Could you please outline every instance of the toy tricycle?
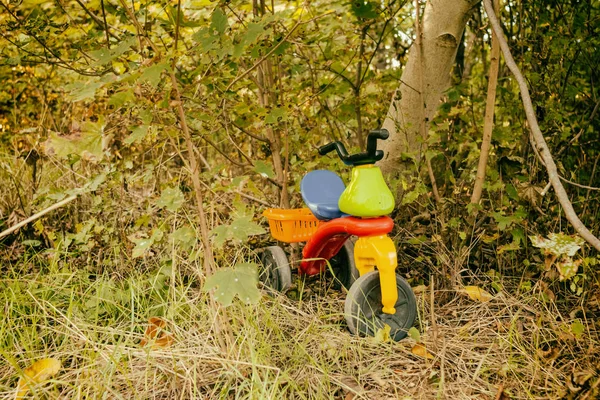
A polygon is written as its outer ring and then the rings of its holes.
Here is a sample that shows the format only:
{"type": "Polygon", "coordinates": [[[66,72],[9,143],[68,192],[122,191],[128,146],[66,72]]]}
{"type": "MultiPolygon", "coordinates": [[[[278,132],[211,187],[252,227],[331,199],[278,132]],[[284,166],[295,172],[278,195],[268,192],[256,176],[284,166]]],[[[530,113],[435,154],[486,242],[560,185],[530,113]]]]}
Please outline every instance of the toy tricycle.
{"type": "MultiPolygon", "coordinates": [[[[328,259],[336,279],[349,290],[345,303],[345,316],[350,331],[355,334],[373,335],[387,324],[391,328],[390,335],[396,342],[405,337],[416,316],[416,300],[410,285],[400,276],[396,274],[397,256],[395,245],[388,235],[393,228],[393,220],[388,216],[394,208],[394,197],[385,182],[380,169],[373,164],[384,157],[383,151],[377,149],[377,139],[385,140],[390,135],[386,129],[371,131],[367,140],[367,151],[349,156],[342,142],[336,141],[319,148],[319,154],[324,155],[334,150],[345,164],[353,167],[351,180],[347,188],[336,173],[326,170],[318,170],[308,173],[301,182],[301,193],[307,208],[287,210],[283,209],[268,209],[262,214],[268,218],[272,236],[277,240],[288,243],[307,242],[303,249],[303,258],[299,266],[299,274],[315,275],[325,271],[328,259]],[[350,240],[351,236],[359,237],[354,243],[350,240]]],[[[286,290],[291,284],[291,271],[285,251],[280,246],[270,246],[260,250],[262,266],[260,278],[263,284],[276,290],[286,290]]]]}

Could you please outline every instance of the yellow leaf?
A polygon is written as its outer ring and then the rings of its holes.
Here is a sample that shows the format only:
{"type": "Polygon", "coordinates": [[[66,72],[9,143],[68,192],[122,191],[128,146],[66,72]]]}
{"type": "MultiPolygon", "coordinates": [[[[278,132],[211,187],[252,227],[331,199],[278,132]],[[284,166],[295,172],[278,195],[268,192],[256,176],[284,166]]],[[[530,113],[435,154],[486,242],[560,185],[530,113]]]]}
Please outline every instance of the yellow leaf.
{"type": "Polygon", "coordinates": [[[31,385],[42,383],[58,373],[61,367],[61,363],[59,360],[52,358],[45,358],[37,361],[23,371],[24,375],[19,381],[17,389],[17,399],[23,398],[29,390],[31,385]]]}
{"type": "Polygon", "coordinates": [[[434,356],[430,353],[427,350],[424,344],[420,343],[418,343],[414,345],[412,349],[412,353],[423,358],[430,359],[434,359],[434,356]]]}
{"type": "Polygon", "coordinates": [[[465,292],[472,300],[482,302],[486,302],[492,299],[493,297],[491,294],[477,286],[465,286],[464,289],[465,292]]]}

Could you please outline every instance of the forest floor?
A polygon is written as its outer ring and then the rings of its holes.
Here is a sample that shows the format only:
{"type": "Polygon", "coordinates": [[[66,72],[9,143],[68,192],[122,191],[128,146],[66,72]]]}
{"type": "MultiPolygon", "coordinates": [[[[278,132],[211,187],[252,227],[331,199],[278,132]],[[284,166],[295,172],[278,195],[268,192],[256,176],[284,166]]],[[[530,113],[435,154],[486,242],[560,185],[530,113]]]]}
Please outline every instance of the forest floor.
{"type": "Polygon", "coordinates": [[[190,271],[201,267],[196,262],[177,258],[175,264],[153,265],[150,260],[118,268],[135,272],[120,275],[99,264],[99,260],[86,259],[80,267],[57,260],[51,253],[21,253],[22,245],[16,243],[11,247],[2,249],[0,279],[1,324],[0,329],[0,399],[14,399],[20,370],[42,357],[59,358],[63,368],[50,382],[33,388],[34,398],[213,399],[223,398],[248,399],[547,399],[567,398],[588,399],[598,398],[600,381],[597,357],[600,335],[597,322],[579,308],[564,311],[553,300],[536,295],[535,286],[529,293],[515,294],[521,278],[502,277],[502,291],[486,302],[476,302],[461,293],[416,287],[419,312],[417,327],[428,353],[414,354],[415,340],[408,338],[398,343],[354,336],[347,331],[342,313],[345,294],[328,287],[325,279],[301,282],[297,275],[294,287],[285,295],[264,292],[260,304],[251,306],[238,302],[216,311],[190,271]],[[141,345],[151,316],[162,316],[166,333],[160,333],[155,339],[168,335],[167,342],[141,345]]]}

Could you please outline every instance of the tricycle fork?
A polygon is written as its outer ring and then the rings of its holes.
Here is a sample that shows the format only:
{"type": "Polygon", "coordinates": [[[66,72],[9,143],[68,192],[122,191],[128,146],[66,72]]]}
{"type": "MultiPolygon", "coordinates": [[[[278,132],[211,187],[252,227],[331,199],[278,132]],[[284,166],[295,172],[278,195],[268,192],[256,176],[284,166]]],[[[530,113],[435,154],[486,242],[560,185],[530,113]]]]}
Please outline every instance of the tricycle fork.
{"type": "Polygon", "coordinates": [[[356,266],[361,276],[369,272],[373,271],[376,265],[379,272],[381,291],[382,306],[382,311],[387,314],[395,314],[395,304],[398,298],[395,271],[397,264],[397,256],[396,249],[392,240],[388,235],[372,236],[360,237],[355,244],[354,254],[356,266]]]}

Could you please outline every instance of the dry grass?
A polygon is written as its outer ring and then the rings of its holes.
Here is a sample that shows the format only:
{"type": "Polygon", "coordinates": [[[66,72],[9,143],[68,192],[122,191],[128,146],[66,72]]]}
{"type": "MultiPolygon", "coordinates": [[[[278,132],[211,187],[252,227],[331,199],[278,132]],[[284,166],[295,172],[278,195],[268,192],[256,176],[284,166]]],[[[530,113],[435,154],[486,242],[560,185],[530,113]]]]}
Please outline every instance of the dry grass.
{"type": "Polygon", "coordinates": [[[107,274],[89,279],[85,273],[61,271],[25,276],[8,276],[0,280],[3,316],[0,332],[0,398],[13,398],[20,368],[24,368],[37,359],[50,356],[61,359],[64,368],[50,383],[38,387],[34,394],[40,398],[77,398],[172,399],[176,398],[297,399],[434,399],[464,399],[597,398],[599,381],[595,347],[600,337],[595,323],[584,319],[585,331],[578,339],[571,331],[572,318],[561,313],[553,303],[544,302],[531,295],[516,297],[506,290],[487,303],[477,303],[458,293],[435,293],[434,313],[436,328],[430,328],[429,290],[419,295],[421,337],[434,359],[426,360],[411,353],[414,342],[410,339],[398,343],[378,342],[371,338],[352,337],[343,324],[343,294],[322,290],[316,284],[300,302],[281,295],[265,295],[258,306],[248,306],[238,303],[215,314],[194,284],[176,273],[160,292],[152,283],[158,275],[135,275],[115,284],[107,274]],[[152,350],[139,345],[149,316],[163,315],[176,339],[171,348],[152,350]],[[107,281],[118,289],[104,290],[107,281]]]}

